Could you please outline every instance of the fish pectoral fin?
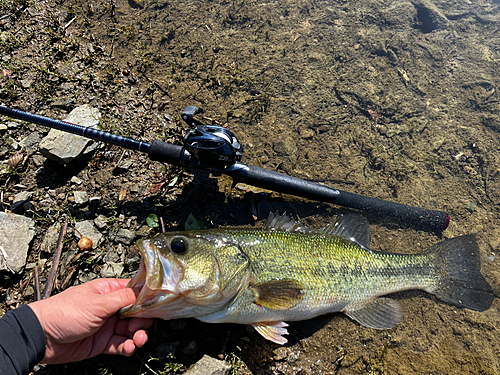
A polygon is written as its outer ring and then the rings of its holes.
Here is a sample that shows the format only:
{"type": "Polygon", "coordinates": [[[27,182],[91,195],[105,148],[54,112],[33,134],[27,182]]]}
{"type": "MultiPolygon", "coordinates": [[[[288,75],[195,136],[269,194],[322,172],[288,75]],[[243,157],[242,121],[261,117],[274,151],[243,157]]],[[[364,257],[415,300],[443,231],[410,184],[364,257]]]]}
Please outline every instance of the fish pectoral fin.
{"type": "Polygon", "coordinates": [[[360,304],[358,303],[349,305],[342,311],[352,319],[366,327],[377,329],[389,329],[395,327],[402,319],[403,314],[401,307],[397,301],[389,298],[378,298],[367,303],[360,304]]]}
{"type": "Polygon", "coordinates": [[[303,287],[297,280],[291,279],[282,279],[278,280],[272,280],[256,284],[250,287],[251,290],[254,294],[255,298],[254,302],[258,305],[266,307],[275,310],[286,310],[292,308],[301,302],[304,298],[303,287]]]}
{"type": "Polygon", "coordinates": [[[273,322],[257,322],[252,324],[256,331],[265,338],[275,343],[282,345],[288,342],[288,340],[282,336],[288,334],[288,330],[284,327],[288,327],[288,324],[282,321],[275,321],[273,322]]]}

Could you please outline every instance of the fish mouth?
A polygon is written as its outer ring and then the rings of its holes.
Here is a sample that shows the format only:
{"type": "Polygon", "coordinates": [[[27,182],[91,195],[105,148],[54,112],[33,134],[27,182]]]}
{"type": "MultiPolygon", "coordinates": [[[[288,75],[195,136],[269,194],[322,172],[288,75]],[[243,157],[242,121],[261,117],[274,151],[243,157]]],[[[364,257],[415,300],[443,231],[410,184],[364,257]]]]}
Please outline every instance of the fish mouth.
{"type": "Polygon", "coordinates": [[[126,286],[132,288],[139,292],[136,300],[133,304],[119,310],[119,317],[160,317],[164,318],[165,310],[159,315],[158,310],[167,304],[171,305],[176,300],[181,298],[177,290],[177,286],[183,275],[184,271],[182,265],[176,261],[163,255],[152,243],[150,239],[139,240],[137,246],[141,254],[141,260],[139,268],[136,274],[126,286]]]}

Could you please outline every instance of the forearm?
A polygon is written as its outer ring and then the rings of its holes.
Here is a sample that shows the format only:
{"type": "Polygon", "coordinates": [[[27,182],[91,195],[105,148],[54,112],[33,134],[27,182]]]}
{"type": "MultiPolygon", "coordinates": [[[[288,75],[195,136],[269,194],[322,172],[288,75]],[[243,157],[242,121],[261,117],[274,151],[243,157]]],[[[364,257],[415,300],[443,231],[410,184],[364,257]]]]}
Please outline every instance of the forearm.
{"type": "Polygon", "coordinates": [[[29,373],[36,364],[41,361],[44,356],[45,350],[45,337],[44,332],[37,317],[29,306],[24,305],[16,309],[9,311],[0,321],[0,374],[10,375],[25,374],[29,373]]]}

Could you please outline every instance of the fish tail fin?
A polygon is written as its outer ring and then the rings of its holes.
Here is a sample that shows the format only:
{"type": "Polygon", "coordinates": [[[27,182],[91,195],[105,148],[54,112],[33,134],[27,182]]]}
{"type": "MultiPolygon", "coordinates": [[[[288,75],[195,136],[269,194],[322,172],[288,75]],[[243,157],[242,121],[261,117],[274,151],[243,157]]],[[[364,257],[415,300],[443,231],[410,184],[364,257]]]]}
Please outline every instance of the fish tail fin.
{"type": "Polygon", "coordinates": [[[427,254],[435,260],[435,264],[438,277],[438,282],[435,289],[432,293],[442,300],[460,307],[463,307],[478,311],[485,311],[490,307],[494,299],[492,288],[480,272],[481,265],[479,247],[474,235],[466,235],[443,241],[433,246],[427,250],[427,254]]]}

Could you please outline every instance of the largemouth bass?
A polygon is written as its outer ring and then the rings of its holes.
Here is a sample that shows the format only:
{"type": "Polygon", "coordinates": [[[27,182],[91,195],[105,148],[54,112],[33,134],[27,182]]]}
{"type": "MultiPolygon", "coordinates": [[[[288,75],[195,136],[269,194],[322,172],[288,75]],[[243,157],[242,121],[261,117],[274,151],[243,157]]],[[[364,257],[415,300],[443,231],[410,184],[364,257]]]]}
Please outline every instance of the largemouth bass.
{"type": "Polygon", "coordinates": [[[352,214],[341,216],[321,230],[313,231],[286,215],[270,214],[262,229],[231,229],[225,228],[183,232],[162,233],[151,239],[140,240],[138,244],[142,257],[140,268],[127,287],[141,289],[136,302],[120,311],[122,317],[155,317],[166,319],[193,317],[205,322],[217,323],[224,322],[250,324],[264,337],[278,344],[286,343],[286,321],[303,320],[331,312],[342,312],[365,327],[387,329],[395,327],[402,320],[402,310],[398,302],[382,295],[410,289],[422,289],[449,303],[481,312],[490,307],[494,297],[491,287],[481,274],[479,248],[473,235],[462,236],[440,242],[422,253],[414,255],[383,252],[370,250],[370,232],[368,222],[363,216],[352,214]]]}

